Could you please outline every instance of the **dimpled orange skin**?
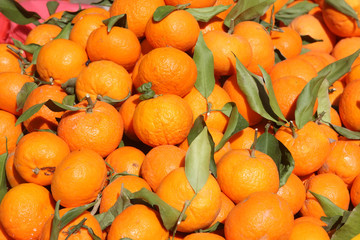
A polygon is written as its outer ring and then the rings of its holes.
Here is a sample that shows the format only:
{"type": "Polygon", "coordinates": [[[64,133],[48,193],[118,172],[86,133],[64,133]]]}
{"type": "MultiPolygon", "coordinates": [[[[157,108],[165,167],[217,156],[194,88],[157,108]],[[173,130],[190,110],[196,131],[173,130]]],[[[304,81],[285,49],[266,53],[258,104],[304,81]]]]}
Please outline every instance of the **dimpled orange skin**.
{"type": "Polygon", "coordinates": [[[186,219],[179,224],[177,230],[181,232],[192,232],[199,229],[205,228],[211,224],[215,219],[219,212],[221,207],[221,193],[220,188],[215,178],[210,174],[205,184],[195,197],[194,196],[195,192],[188,181],[186,176],[184,167],[180,167],[170,172],[162,181],[157,189],[156,193],[160,198],[173,207],[180,211],[183,209],[186,200],[190,200],[194,197],[185,213],[187,215],[186,219]]]}
{"type": "Polygon", "coordinates": [[[221,236],[214,233],[207,233],[203,232],[201,233],[193,233],[188,235],[183,239],[186,240],[225,240],[225,238],[221,237],[221,236]]]}
{"type": "Polygon", "coordinates": [[[12,239],[25,240],[34,240],[38,238],[47,219],[49,217],[54,213],[54,208],[55,204],[50,192],[45,187],[32,183],[23,183],[9,190],[5,195],[0,205],[0,222],[6,232],[12,239]]]}
{"type": "Polygon", "coordinates": [[[136,107],[141,100],[139,99],[140,95],[141,94],[135,94],[131,96],[128,99],[122,103],[118,113],[120,113],[123,120],[124,126],[124,134],[130,139],[135,141],[139,141],[134,131],[133,124],[133,115],[135,111],[136,107]]]}
{"type": "Polygon", "coordinates": [[[360,202],[360,173],[355,179],[352,184],[350,192],[351,202],[355,208],[360,202]]]}
{"type": "Polygon", "coordinates": [[[107,240],[118,240],[126,237],[135,240],[167,240],[169,236],[169,232],[165,229],[161,222],[159,214],[154,210],[144,205],[140,204],[136,204],[131,206],[130,206],[123,211],[116,217],[111,226],[107,236],[107,240]]]}
{"type": "Polygon", "coordinates": [[[142,58],[140,63],[139,63],[136,76],[133,76],[134,84],[135,88],[139,88],[142,84],[150,82],[152,83],[152,90],[154,90],[156,94],[166,94],[166,93],[179,95],[181,97],[190,92],[196,81],[197,77],[197,68],[194,60],[184,52],[175,48],[169,47],[160,47],[162,48],[157,48],[151,51],[142,58]]]}
{"type": "Polygon", "coordinates": [[[322,166],[326,159],[325,158],[331,148],[329,140],[316,123],[310,121],[301,129],[296,130],[297,137],[295,139],[290,128],[283,126],[276,132],[275,137],[281,142],[285,145],[292,155],[295,161],[295,165],[293,173],[298,176],[304,176],[312,173],[318,170],[322,166]]]}
{"type": "Polygon", "coordinates": [[[71,151],[77,150],[82,148],[86,148],[94,150],[104,158],[117,148],[122,139],[123,133],[123,124],[121,116],[117,110],[111,105],[105,102],[97,101],[91,113],[86,112],[84,108],[88,105],[86,101],[83,101],[74,106],[81,107],[82,109],[75,111],[66,111],[59,122],[58,131],[58,135],[65,140],[69,146],[71,151]]]}
{"type": "Polygon", "coordinates": [[[270,192],[257,192],[252,194],[245,200],[235,206],[231,211],[228,216],[224,226],[225,236],[226,240],[254,240],[258,239],[279,240],[287,240],[289,237],[294,224],[294,217],[291,210],[286,201],[275,194],[270,192]]]}
{"type": "Polygon", "coordinates": [[[267,155],[259,151],[255,151],[255,156],[251,158],[250,154],[251,150],[247,149],[242,149],[238,150],[231,150],[221,158],[217,165],[217,173],[218,177],[217,180],[222,191],[236,204],[240,202],[250,195],[251,193],[261,191],[267,191],[275,193],[278,191],[279,185],[279,177],[277,168],[275,162],[267,155]]]}
{"type": "Polygon", "coordinates": [[[20,124],[16,126],[15,125],[17,118],[12,114],[8,112],[1,110],[0,111],[0,122],[1,120],[0,129],[0,155],[4,153],[6,153],[6,151],[11,152],[15,149],[17,142],[17,141],[19,137],[22,132],[22,129],[20,124]]]}
{"type": "Polygon", "coordinates": [[[114,26],[108,34],[107,30],[107,26],[102,26],[91,33],[87,41],[86,50],[91,61],[104,60],[109,60],[114,62],[124,67],[128,70],[132,69],[135,64],[140,56],[141,48],[140,43],[137,38],[135,34],[130,30],[125,28],[114,26]]]}
{"type": "Polygon", "coordinates": [[[210,7],[214,5],[216,1],[217,0],[165,0],[166,5],[168,5],[177,6],[175,5],[190,3],[190,6],[187,7],[191,8],[197,8],[210,7]]]}
{"type": "Polygon", "coordinates": [[[71,78],[77,77],[80,72],[85,66],[88,59],[87,55],[84,49],[79,44],[67,39],[55,39],[45,44],[41,49],[38,55],[37,60],[36,68],[42,80],[49,82],[53,81],[55,83],[60,85],[65,82],[71,78]]]}
{"type": "Polygon", "coordinates": [[[192,112],[187,102],[177,95],[169,94],[165,94],[155,98],[146,100],[139,103],[135,110],[133,118],[133,124],[134,130],[138,138],[144,143],[150,146],[155,146],[167,144],[173,145],[181,143],[187,136],[192,126],[193,120],[192,112]]]}
{"type": "Polygon", "coordinates": [[[165,18],[158,22],[154,21],[151,17],[148,22],[145,29],[145,35],[151,46],[155,48],[170,46],[178,49],[184,51],[190,50],[195,46],[200,30],[199,24],[192,14],[184,10],[175,10],[165,17],[165,18]]]}
{"type": "Polygon", "coordinates": [[[51,184],[51,191],[53,196],[56,201],[61,200],[60,204],[65,207],[78,207],[89,203],[95,200],[100,192],[104,187],[107,174],[106,164],[99,154],[98,154],[92,150],[86,149],[73,151],[65,157],[55,170],[51,184]]]}
{"type": "Polygon", "coordinates": [[[53,133],[45,132],[31,132],[20,139],[15,150],[14,163],[16,170],[20,175],[24,179],[28,182],[32,182],[44,186],[50,185],[53,174],[57,166],[71,151],[65,141],[53,133]]]}
{"type": "Polygon", "coordinates": [[[14,49],[18,49],[13,45],[11,44],[7,44],[3,43],[4,44],[0,44],[0,72],[14,72],[21,73],[21,68],[19,62],[18,62],[20,59],[14,52],[7,47],[8,45],[14,48],[14,49]]]}
{"type": "Polygon", "coordinates": [[[360,79],[349,82],[345,87],[339,102],[339,113],[341,120],[345,127],[353,131],[360,131],[360,118],[358,117],[360,113],[360,109],[359,104],[360,96],[359,92],[360,88],[359,89],[360,83],[360,79]]]}
{"type": "MultiPolygon", "coordinates": [[[[7,180],[10,186],[13,187],[14,187],[22,183],[24,183],[26,182],[19,174],[16,170],[15,166],[14,165],[14,152],[10,153],[9,152],[8,159],[7,157],[5,168],[7,180]]],[[[1,227],[1,223],[0,225],[1,227]]]]}

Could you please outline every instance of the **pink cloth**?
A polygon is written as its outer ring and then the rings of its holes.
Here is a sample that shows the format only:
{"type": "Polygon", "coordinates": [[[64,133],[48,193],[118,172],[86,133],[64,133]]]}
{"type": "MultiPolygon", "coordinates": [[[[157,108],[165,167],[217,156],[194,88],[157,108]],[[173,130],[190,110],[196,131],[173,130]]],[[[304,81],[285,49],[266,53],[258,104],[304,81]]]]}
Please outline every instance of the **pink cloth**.
{"type": "MultiPolygon", "coordinates": [[[[0,43],[13,43],[12,38],[19,40],[22,42],[24,42],[28,34],[35,26],[34,24],[20,25],[9,21],[4,15],[0,13],[0,43]]],[[[48,19],[49,15],[46,5],[47,0],[24,0],[19,2],[26,10],[35,12],[39,14],[43,20],[48,19]]],[[[77,11],[79,8],[79,4],[74,4],[69,2],[63,1],[58,1],[59,5],[56,11],[77,11]]],[[[82,9],[88,8],[93,6],[87,4],[81,4],[82,9]]]]}

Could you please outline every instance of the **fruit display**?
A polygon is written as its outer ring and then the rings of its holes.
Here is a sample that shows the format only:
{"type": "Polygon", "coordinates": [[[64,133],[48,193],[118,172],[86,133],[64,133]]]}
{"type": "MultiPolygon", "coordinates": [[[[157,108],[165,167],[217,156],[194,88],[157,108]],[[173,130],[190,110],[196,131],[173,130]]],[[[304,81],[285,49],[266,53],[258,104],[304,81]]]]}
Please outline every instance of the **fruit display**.
{"type": "Polygon", "coordinates": [[[58,0],[2,0],[0,4],[0,240],[261,240],[358,240],[360,236],[360,0],[58,0]]]}

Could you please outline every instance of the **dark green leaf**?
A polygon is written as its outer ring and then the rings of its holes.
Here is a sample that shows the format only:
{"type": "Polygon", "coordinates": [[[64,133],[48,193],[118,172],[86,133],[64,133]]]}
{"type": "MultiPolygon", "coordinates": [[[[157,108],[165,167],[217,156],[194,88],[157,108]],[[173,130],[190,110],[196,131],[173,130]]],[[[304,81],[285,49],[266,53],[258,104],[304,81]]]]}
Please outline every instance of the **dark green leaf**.
{"type": "Polygon", "coordinates": [[[65,82],[61,84],[61,88],[68,94],[73,95],[71,94],[75,94],[75,87],[77,79],[78,78],[71,78],[65,82]]]}
{"type": "Polygon", "coordinates": [[[330,199],[326,197],[311,191],[310,192],[319,202],[321,206],[324,211],[326,216],[330,217],[339,216],[339,215],[341,216],[344,214],[345,210],[344,210],[333,203],[330,199]]]}
{"type": "Polygon", "coordinates": [[[94,240],[102,240],[102,238],[101,238],[95,234],[92,228],[86,225],[81,226],[89,231],[88,232],[92,238],[94,240]]]}
{"type": "Polygon", "coordinates": [[[46,4],[49,14],[50,15],[54,14],[56,11],[59,5],[60,4],[56,1],[48,1],[46,4]]]}
{"type": "Polygon", "coordinates": [[[284,185],[291,174],[294,168],[295,164],[294,160],[289,150],[279,141],[279,145],[281,153],[281,162],[279,171],[280,179],[280,186],[282,186],[284,185]]]}
{"type": "Polygon", "coordinates": [[[216,152],[222,148],[229,139],[232,136],[238,132],[248,127],[250,125],[249,124],[238,111],[238,110],[235,103],[234,102],[230,102],[225,104],[222,111],[225,115],[229,116],[229,119],[227,127],[222,138],[218,144],[215,148],[215,152],[216,152]],[[231,110],[229,115],[225,114],[228,113],[230,108],[231,110]]]}
{"type": "Polygon", "coordinates": [[[37,62],[37,58],[40,51],[42,47],[41,46],[37,48],[36,48],[33,54],[33,58],[31,64],[36,64],[37,62]]]}
{"type": "Polygon", "coordinates": [[[166,6],[161,6],[156,9],[153,15],[153,21],[158,22],[165,18],[167,16],[172,12],[176,10],[176,8],[175,6],[165,5],[166,6]]]}
{"type": "Polygon", "coordinates": [[[207,99],[213,91],[215,85],[214,68],[214,60],[213,55],[210,49],[206,45],[205,41],[204,41],[202,32],[200,31],[199,37],[195,46],[193,57],[197,67],[197,79],[195,83],[196,89],[200,92],[203,97],[207,99]]]}
{"type": "Polygon", "coordinates": [[[125,98],[121,99],[114,99],[107,96],[98,96],[99,99],[104,102],[108,103],[112,105],[115,105],[119,103],[123,102],[128,99],[131,95],[131,90],[129,90],[128,94],[125,98]]]}
{"type": "Polygon", "coordinates": [[[74,93],[73,95],[69,95],[65,96],[62,102],[63,105],[72,106],[75,104],[76,97],[74,93]]]}
{"type": "Polygon", "coordinates": [[[24,84],[21,89],[17,95],[16,99],[17,105],[17,111],[23,108],[25,102],[30,93],[36,88],[39,86],[36,83],[32,82],[28,82],[24,84]]]}
{"type": "Polygon", "coordinates": [[[211,144],[209,139],[208,130],[205,126],[202,131],[195,138],[191,143],[185,157],[185,173],[188,180],[190,184],[196,193],[200,191],[207,181],[210,173],[209,172],[211,153],[212,153],[211,148],[211,144]]]}
{"type": "Polygon", "coordinates": [[[315,39],[311,36],[309,35],[301,35],[302,43],[302,45],[305,45],[317,42],[321,42],[324,40],[320,39],[315,39]]]}
{"type": "Polygon", "coordinates": [[[127,28],[127,18],[126,14],[121,14],[109,18],[105,20],[103,20],[103,22],[107,27],[107,32],[109,33],[114,26],[125,28],[127,28]]]}
{"type": "Polygon", "coordinates": [[[13,38],[12,39],[13,41],[15,46],[27,52],[32,54],[39,48],[41,48],[41,46],[37,44],[33,43],[26,45],[21,42],[20,41],[13,38]]]}
{"type": "Polygon", "coordinates": [[[215,231],[219,229],[223,229],[224,225],[223,223],[217,222],[210,227],[206,229],[202,229],[198,230],[198,232],[205,233],[210,233],[215,231]]]}
{"type": "Polygon", "coordinates": [[[343,217],[338,215],[336,216],[330,217],[326,217],[322,216],[321,219],[325,224],[326,222],[326,226],[323,227],[325,230],[326,231],[328,232],[335,229],[340,228],[342,224],[341,224],[343,217]]]}
{"type": "Polygon", "coordinates": [[[70,34],[72,27],[71,22],[69,22],[54,39],[69,39],[70,34]]]}
{"type": "Polygon", "coordinates": [[[54,216],[52,222],[51,232],[50,236],[50,240],[58,240],[58,237],[61,230],[60,226],[61,224],[61,220],[59,215],[60,201],[59,199],[56,203],[55,208],[54,216]]]}
{"type": "Polygon", "coordinates": [[[113,0],[101,0],[97,2],[92,2],[91,5],[100,6],[104,6],[111,7],[113,3],[113,0]]]}
{"type": "Polygon", "coordinates": [[[307,122],[312,121],[313,117],[313,111],[320,87],[322,84],[325,78],[329,75],[330,71],[329,70],[325,71],[321,70],[316,77],[315,77],[308,82],[303,89],[300,94],[297,101],[295,113],[295,118],[296,124],[298,129],[301,129],[307,122]]]}
{"type": "Polygon", "coordinates": [[[99,214],[95,215],[95,217],[100,224],[102,230],[104,230],[109,226],[110,226],[116,217],[126,208],[131,205],[129,195],[129,191],[128,191],[122,187],[124,186],[122,186],[119,197],[118,198],[114,205],[106,212],[99,214]]]}
{"type": "Polygon", "coordinates": [[[301,51],[300,55],[304,54],[310,51],[310,49],[304,48],[302,48],[301,51]]]}
{"type": "MultiPolygon", "coordinates": [[[[7,191],[7,180],[6,176],[5,167],[6,161],[8,157],[8,154],[7,149],[5,153],[0,155],[0,204],[7,191]]],[[[7,144],[7,138],[6,140],[6,146],[7,144]]]]}
{"type": "Polygon", "coordinates": [[[67,24],[71,23],[71,22],[76,15],[81,11],[82,11],[80,4],[78,10],[73,12],[66,11],[65,10],[61,16],[61,19],[55,18],[56,17],[51,18],[43,23],[56,25],[62,28],[64,28],[67,24]]]}
{"type": "Polygon", "coordinates": [[[318,4],[313,3],[306,1],[302,1],[293,6],[288,8],[284,8],[278,11],[275,15],[275,19],[280,21],[284,23],[287,27],[290,24],[293,19],[299,16],[306,14],[312,9],[318,6],[318,4]]]}
{"type": "Polygon", "coordinates": [[[47,132],[52,133],[56,135],[58,133],[56,131],[49,129],[39,129],[36,131],[41,132],[47,132]]]}
{"type": "Polygon", "coordinates": [[[68,240],[70,236],[79,231],[84,225],[84,222],[88,219],[84,218],[77,224],[69,227],[69,229],[67,233],[68,234],[66,238],[64,239],[67,240],[68,240]]]}
{"type": "Polygon", "coordinates": [[[200,8],[187,8],[186,11],[187,11],[193,15],[197,21],[206,22],[207,22],[212,18],[218,14],[228,9],[231,5],[218,5],[216,6],[200,8]]]}
{"type": "Polygon", "coordinates": [[[225,25],[230,28],[231,22],[234,22],[234,25],[238,24],[238,23],[243,21],[252,20],[263,15],[264,15],[267,10],[275,1],[276,0],[253,0],[251,1],[239,1],[232,9],[226,17],[224,21],[225,25]]]}
{"type": "Polygon", "coordinates": [[[360,139],[360,132],[352,131],[346,128],[339,126],[334,125],[329,122],[327,122],[336,132],[345,137],[349,139],[358,140],[360,139]]]}
{"type": "Polygon", "coordinates": [[[360,24],[357,13],[345,0],[325,0],[325,4],[328,4],[337,10],[346,15],[355,19],[357,23],[357,26],[360,27],[360,24]]]}
{"type": "Polygon", "coordinates": [[[49,99],[44,103],[51,111],[56,112],[60,112],[68,110],[71,111],[76,111],[81,109],[83,108],[71,106],[69,105],[65,105],[57,102],[53,100],[49,99]]]}
{"type": "Polygon", "coordinates": [[[360,234],[360,230],[359,225],[360,227],[360,204],[358,204],[351,212],[343,226],[333,234],[331,239],[334,240],[338,240],[351,239],[357,235],[360,234]]]}
{"type": "Polygon", "coordinates": [[[136,192],[131,194],[131,199],[141,199],[152,205],[153,207],[156,206],[158,207],[163,224],[166,229],[169,230],[173,229],[176,225],[178,219],[180,215],[180,211],[179,211],[166,203],[159,196],[152,192],[144,188],[142,188],[142,189],[136,192]]]}
{"type": "Polygon", "coordinates": [[[281,52],[279,49],[275,48],[274,50],[275,54],[275,64],[280,62],[286,59],[286,58],[281,52]]]}
{"type": "Polygon", "coordinates": [[[94,206],[95,202],[94,202],[81,206],[73,208],[65,213],[61,218],[60,221],[60,229],[62,229],[69,223],[74,219],[81,215],[84,212],[90,208],[94,206]]]}
{"type": "Polygon", "coordinates": [[[13,0],[1,0],[0,8],[0,12],[13,22],[18,23],[16,24],[25,25],[34,22],[42,18],[35,12],[32,12],[28,11],[22,7],[19,3],[13,0]]]}
{"type": "Polygon", "coordinates": [[[15,124],[16,127],[19,123],[20,124],[28,119],[33,115],[38,112],[45,103],[46,102],[38,104],[37,104],[31,107],[21,114],[17,120],[15,124]]]}
{"type": "Polygon", "coordinates": [[[329,83],[326,78],[320,87],[318,94],[318,104],[317,113],[318,117],[321,113],[322,115],[322,116],[321,120],[325,122],[330,122],[331,120],[330,114],[331,104],[329,97],[328,91],[329,87],[329,83]]]}

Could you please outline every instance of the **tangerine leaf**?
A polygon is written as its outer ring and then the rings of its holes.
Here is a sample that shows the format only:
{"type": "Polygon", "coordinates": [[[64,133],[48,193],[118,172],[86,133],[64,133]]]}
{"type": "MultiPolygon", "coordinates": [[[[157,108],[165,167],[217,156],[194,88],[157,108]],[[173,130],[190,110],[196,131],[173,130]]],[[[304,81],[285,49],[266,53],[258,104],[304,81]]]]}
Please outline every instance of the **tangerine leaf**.
{"type": "Polygon", "coordinates": [[[50,99],[44,103],[51,111],[56,112],[60,112],[68,110],[71,111],[77,111],[81,109],[83,108],[81,108],[63,104],[50,99]]]}
{"type": "Polygon", "coordinates": [[[13,41],[15,46],[27,52],[32,54],[39,48],[41,48],[41,46],[37,44],[33,43],[26,45],[24,44],[20,41],[13,38],[12,39],[13,41]]]}
{"type": "Polygon", "coordinates": [[[61,31],[54,39],[69,39],[70,34],[72,27],[72,25],[70,21],[69,23],[67,23],[63,29],[61,31]]]}
{"type": "Polygon", "coordinates": [[[338,229],[342,226],[343,216],[336,215],[338,216],[329,217],[323,216],[320,219],[327,225],[322,227],[328,232],[335,229],[337,230],[338,229]]]}
{"type": "Polygon", "coordinates": [[[318,6],[318,4],[313,3],[306,1],[302,1],[293,6],[288,8],[284,8],[278,11],[275,15],[275,19],[278,20],[282,22],[287,26],[290,24],[293,19],[299,16],[306,14],[312,9],[318,6]]]}
{"type": "Polygon", "coordinates": [[[280,62],[286,59],[286,58],[281,52],[279,49],[275,48],[274,50],[275,54],[275,64],[280,62]]]}
{"type": "Polygon", "coordinates": [[[55,13],[59,5],[60,4],[56,1],[48,1],[46,4],[48,11],[49,15],[51,15],[55,13]]]}
{"type": "Polygon", "coordinates": [[[228,9],[231,5],[224,5],[220,4],[220,5],[210,7],[198,8],[190,8],[184,9],[188,12],[192,14],[197,21],[203,22],[207,22],[212,18],[218,14],[228,9]]]}
{"type": "Polygon", "coordinates": [[[37,58],[40,51],[42,47],[41,45],[40,47],[36,48],[33,54],[33,58],[31,63],[29,64],[33,64],[36,65],[37,61],[37,58]]]}
{"type": "Polygon", "coordinates": [[[50,236],[50,240],[57,240],[60,232],[61,230],[60,226],[61,224],[60,216],[59,215],[60,201],[59,199],[56,203],[55,207],[54,218],[53,216],[51,231],[50,236]]]}
{"type": "Polygon", "coordinates": [[[331,120],[330,114],[331,104],[329,97],[328,88],[329,90],[329,83],[326,78],[320,87],[318,94],[318,100],[317,115],[323,114],[321,120],[326,122],[330,122],[331,120]]]}
{"type": "Polygon", "coordinates": [[[205,126],[201,132],[197,135],[191,143],[185,157],[185,173],[187,178],[195,193],[197,193],[200,191],[207,181],[209,176],[210,161],[212,152],[212,148],[207,127],[205,126]]]}
{"type": "Polygon", "coordinates": [[[195,88],[200,92],[203,97],[207,99],[213,91],[215,85],[214,68],[214,59],[211,50],[207,47],[203,37],[201,30],[194,50],[193,58],[196,64],[197,68],[197,79],[195,83],[195,88]]]}
{"type": "Polygon", "coordinates": [[[113,3],[113,0],[101,0],[97,2],[92,2],[91,5],[100,6],[102,6],[111,7],[113,3]]]}
{"type": "Polygon", "coordinates": [[[229,116],[229,119],[227,127],[222,138],[218,144],[215,148],[215,152],[216,152],[221,149],[230,138],[232,136],[238,132],[248,127],[250,125],[249,124],[243,116],[239,113],[235,103],[233,102],[228,102],[223,106],[222,111],[225,115],[229,116]]]}
{"type": "Polygon", "coordinates": [[[360,27],[360,24],[357,13],[345,0],[325,0],[324,4],[329,4],[329,5],[337,10],[342,13],[350,17],[355,19],[357,23],[357,26],[360,27]]]}
{"type": "Polygon", "coordinates": [[[324,40],[320,39],[316,39],[309,35],[300,35],[302,41],[302,45],[305,45],[317,42],[321,42],[324,40]]]}
{"type": "Polygon", "coordinates": [[[13,22],[22,25],[24,25],[35,22],[40,19],[42,18],[35,12],[28,11],[24,8],[17,2],[13,0],[2,0],[0,6],[0,12],[6,17],[13,22]]]}
{"type": "Polygon", "coordinates": [[[94,240],[102,240],[100,237],[95,234],[92,228],[86,225],[84,225],[81,227],[87,229],[87,230],[89,234],[92,238],[94,240]]]}
{"type": "Polygon", "coordinates": [[[360,132],[354,131],[352,131],[344,127],[339,126],[329,123],[331,122],[325,122],[327,123],[338,133],[343,136],[349,139],[358,140],[360,139],[360,132]]]}
{"type": "Polygon", "coordinates": [[[176,7],[174,6],[167,5],[163,6],[159,6],[155,11],[153,14],[153,21],[158,22],[165,18],[167,16],[172,12],[176,10],[176,7]]]}
{"type": "Polygon", "coordinates": [[[84,212],[93,206],[94,206],[95,202],[94,202],[81,206],[73,208],[65,213],[60,219],[60,230],[64,228],[66,225],[79,216],[84,212]]]}
{"type": "Polygon", "coordinates": [[[114,26],[125,28],[127,28],[128,27],[127,22],[127,18],[126,14],[119,14],[121,15],[117,15],[104,20],[103,19],[103,23],[107,26],[107,32],[109,33],[114,26]]]}
{"type": "MultiPolygon", "coordinates": [[[[8,153],[6,148],[6,152],[0,155],[0,204],[7,191],[7,181],[5,168],[7,157],[8,159],[8,153]]],[[[6,142],[7,144],[7,140],[6,138],[6,142]]]]}
{"type": "Polygon", "coordinates": [[[128,99],[131,95],[131,91],[130,88],[128,94],[125,98],[121,99],[116,99],[106,96],[100,96],[99,94],[98,99],[99,99],[104,102],[108,103],[112,105],[115,105],[119,103],[123,102],[128,99]]]}
{"type": "Polygon", "coordinates": [[[71,94],[73,95],[69,95],[65,96],[62,102],[63,105],[72,106],[75,104],[76,97],[75,94],[71,94]]]}
{"type": "Polygon", "coordinates": [[[333,203],[330,199],[326,197],[316,193],[312,191],[309,192],[317,199],[325,213],[327,217],[341,216],[344,214],[345,210],[339,207],[333,203]]]}
{"type": "Polygon", "coordinates": [[[316,77],[315,77],[308,82],[303,89],[299,95],[296,105],[295,116],[295,121],[298,128],[299,129],[301,129],[307,122],[312,121],[313,115],[313,111],[314,107],[318,94],[320,88],[325,78],[330,74],[330,70],[326,69],[324,70],[326,71],[321,70],[316,77]]]}
{"type": "Polygon", "coordinates": [[[234,25],[238,24],[238,23],[243,21],[252,20],[263,15],[264,15],[267,10],[275,1],[276,0],[253,0],[251,1],[238,1],[237,3],[232,9],[226,17],[224,21],[225,25],[230,28],[231,24],[231,22],[234,22],[234,25]]]}
{"type": "Polygon", "coordinates": [[[104,230],[109,226],[110,226],[116,217],[126,208],[131,205],[130,200],[130,192],[124,188],[122,187],[119,196],[114,205],[107,211],[103,213],[98,214],[94,216],[96,218],[100,225],[102,230],[104,230]]]}
{"type": "Polygon", "coordinates": [[[360,234],[360,227],[359,229],[360,223],[360,204],[358,204],[350,213],[343,226],[334,233],[331,238],[332,240],[336,240],[351,239],[360,234]]]}
{"type": "Polygon", "coordinates": [[[39,86],[36,83],[32,82],[28,82],[24,84],[21,89],[18,93],[16,97],[17,109],[17,111],[23,108],[25,102],[30,93],[36,88],[39,86]]]}
{"type": "Polygon", "coordinates": [[[77,79],[76,76],[75,78],[71,78],[69,79],[65,82],[61,84],[61,88],[68,94],[73,95],[71,94],[75,94],[75,87],[77,79]]]}
{"type": "Polygon", "coordinates": [[[224,228],[224,224],[219,222],[217,222],[210,227],[206,229],[199,229],[198,232],[205,233],[210,233],[215,231],[219,229],[223,229],[224,228]]]}
{"type": "Polygon", "coordinates": [[[130,198],[132,199],[130,200],[136,199],[140,199],[145,201],[155,208],[155,205],[158,209],[164,226],[167,230],[170,230],[174,228],[180,215],[180,211],[169,205],[165,202],[157,195],[153,192],[149,191],[148,189],[142,188],[142,189],[136,192],[131,194],[130,198]]]}
{"type": "Polygon", "coordinates": [[[289,178],[294,168],[295,164],[294,160],[289,150],[279,141],[278,141],[281,153],[281,162],[279,170],[280,180],[280,186],[282,186],[286,183],[288,178],[289,178]]]}
{"type": "Polygon", "coordinates": [[[40,103],[33,106],[28,109],[20,115],[15,124],[16,127],[19,123],[20,124],[28,119],[33,115],[38,112],[45,103],[45,102],[41,103],[40,103]]]}

